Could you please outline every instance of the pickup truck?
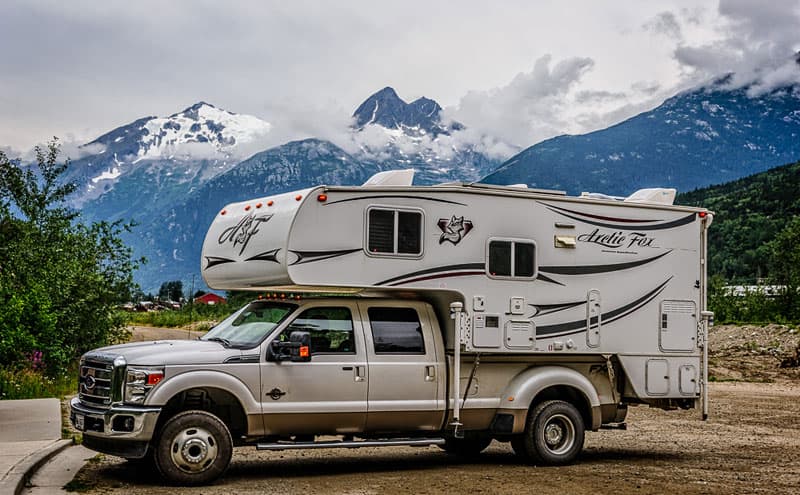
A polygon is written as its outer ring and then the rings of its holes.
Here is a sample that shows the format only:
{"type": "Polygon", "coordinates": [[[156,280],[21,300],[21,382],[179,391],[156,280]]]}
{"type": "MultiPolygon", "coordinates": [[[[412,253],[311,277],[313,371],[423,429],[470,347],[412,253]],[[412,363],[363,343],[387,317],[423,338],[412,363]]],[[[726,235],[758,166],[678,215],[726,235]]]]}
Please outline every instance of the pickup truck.
{"type": "Polygon", "coordinates": [[[625,388],[624,374],[615,360],[597,355],[565,360],[553,356],[460,354],[442,330],[453,321],[427,301],[406,297],[368,297],[345,293],[315,297],[279,293],[254,301],[227,318],[198,340],[131,343],[92,350],[80,358],[79,395],[71,401],[71,423],[83,433],[83,445],[96,451],[154,463],[167,481],[183,485],[207,484],[222,475],[230,464],[233,447],[246,446],[269,450],[408,445],[424,446],[437,445],[452,455],[477,455],[494,440],[510,442],[516,454],[532,464],[564,464],[573,461],[582,449],[585,430],[596,430],[603,425],[622,425],[627,410],[622,398],[625,388]]]}

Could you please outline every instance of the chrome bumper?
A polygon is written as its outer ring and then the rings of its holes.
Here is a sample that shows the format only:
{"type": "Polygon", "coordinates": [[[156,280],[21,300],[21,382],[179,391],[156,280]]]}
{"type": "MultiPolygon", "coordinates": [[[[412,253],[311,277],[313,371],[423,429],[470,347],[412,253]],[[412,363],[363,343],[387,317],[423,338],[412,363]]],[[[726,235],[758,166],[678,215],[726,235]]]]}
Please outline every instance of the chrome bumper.
{"type": "Polygon", "coordinates": [[[73,398],[70,402],[70,421],[74,427],[82,432],[84,436],[101,437],[109,440],[138,441],[148,441],[152,439],[161,408],[153,407],[113,406],[108,409],[99,409],[86,406],[77,398],[73,398]],[[119,427],[129,418],[133,419],[133,424],[131,430],[121,429],[115,429],[115,425],[119,427]],[[76,418],[80,414],[83,418],[83,429],[76,425],[76,418]]]}

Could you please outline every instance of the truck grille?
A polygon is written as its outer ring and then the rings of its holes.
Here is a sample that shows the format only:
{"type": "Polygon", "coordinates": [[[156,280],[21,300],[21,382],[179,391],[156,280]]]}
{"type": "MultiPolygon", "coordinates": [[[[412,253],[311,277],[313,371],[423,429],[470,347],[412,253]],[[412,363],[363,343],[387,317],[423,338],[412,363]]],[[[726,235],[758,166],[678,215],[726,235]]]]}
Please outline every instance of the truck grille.
{"type": "Polygon", "coordinates": [[[80,368],[79,381],[79,399],[84,403],[92,406],[106,408],[110,407],[113,385],[113,363],[92,359],[85,359],[80,368]]]}

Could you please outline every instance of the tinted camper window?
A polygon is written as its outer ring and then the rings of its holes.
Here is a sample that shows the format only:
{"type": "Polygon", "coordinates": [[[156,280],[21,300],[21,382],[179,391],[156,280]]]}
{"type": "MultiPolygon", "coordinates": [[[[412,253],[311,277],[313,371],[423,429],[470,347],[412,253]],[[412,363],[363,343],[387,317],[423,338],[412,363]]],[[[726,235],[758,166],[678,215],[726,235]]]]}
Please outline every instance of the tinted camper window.
{"type": "Polygon", "coordinates": [[[377,208],[370,208],[368,212],[367,231],[367,249],[370,254],[383,255],[404,255],[419,256],[422,252],[422,213],[418,211],[411,211],[377,208]]]}
{"type": "Polygon", "coordinates": [[[385,308],[373,307],[368,309],[368,313],[374,345],[375,354],[425,354],[425,348],[421,325],[416,311],[412,308],[385,308]]]}
{"type": "Polygon", "coordinates": [[[487,271],[490,276],[504,278],[520,278],[529,279],[534,277],[536,273],[535,243],[518,240],[490,240],[488,250],[488,256],[487,271]]]}

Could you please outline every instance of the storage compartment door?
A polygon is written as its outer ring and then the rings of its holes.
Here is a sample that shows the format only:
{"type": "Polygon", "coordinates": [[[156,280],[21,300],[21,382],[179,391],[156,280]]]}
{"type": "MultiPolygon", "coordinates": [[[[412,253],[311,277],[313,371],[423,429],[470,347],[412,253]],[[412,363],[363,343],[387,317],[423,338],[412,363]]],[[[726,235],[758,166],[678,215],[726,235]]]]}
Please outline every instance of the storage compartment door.
{"type": "Polygon", "coordinates": [[[472,343],[474,348],[499,348],[501,345],[501,330],[499,327],[500,316],[496,315],[479,313],[473,313],[473,341],[472,343]]]}
{"type": "Polygon", "coordinates": [[[696,348],[697,328],[696,306],[694,301],[684,300],[665,300],[661,302],[660,320],[659,343],[661,351],[692,351],[696,348]]]}
{"type": "Polygon", "coordinates": [[[669,368],[668,361],[664,359],[651,359],[647,361],[646,370],[646,390],[648,394],[653,396],[666,395],[669,391],[669,368]]]}
{"type": "Polygon", "coordinates": [[[691,365],[682,365],[679,369],[679,386],[681,395],[695,396],[697,393],[697,372],[695,366],[691,365]]]}
{"type": "Polygon", "coordinates": [[[506,346],[510,349],[532,349],[535,343],[535,328],[533,323],[528,320],[510,320],[505,323],[506,346]]]}

